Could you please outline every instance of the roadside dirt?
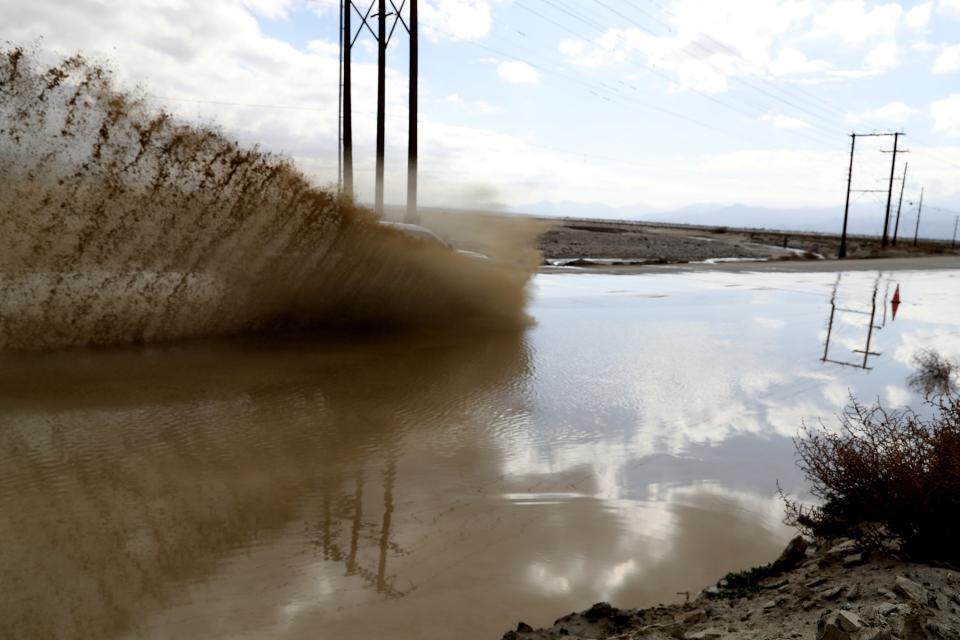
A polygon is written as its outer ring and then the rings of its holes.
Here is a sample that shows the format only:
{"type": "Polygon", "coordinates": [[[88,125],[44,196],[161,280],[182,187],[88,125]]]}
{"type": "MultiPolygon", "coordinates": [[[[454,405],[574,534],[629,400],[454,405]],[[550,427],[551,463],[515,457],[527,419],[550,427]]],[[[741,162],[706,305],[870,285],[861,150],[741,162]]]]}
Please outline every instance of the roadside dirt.
{"type": "Polygon", "coordinates": [[[797,537],[772,566],[781,568],[747,587],[735,582],[736,578],[724,579],[685,604],[621,610],[601,602],[585,611],[564,616],[547,628],[535,630],[522,622],[502,640],[584,640],[588,639],[623,640],[768,640],[794,638],[815,638],[819,640],[947,640],[960,638],[960,572],[955,568],[906,562],[891,551],[872,554],[858,550],[852,540],[821,541],[816,547],[797,537]]]}
{"type": "MultiPolygon", "coordinates": [[[[632,222],[563,219],[552,221],[553,226],[539,237],[539,247],[547,265],[604,266],[620,264],[665,264],[725,260],[831,260],[836,258],[840,237],[833,235],[712,227],[655,224],[632,222]]],[[[859,236],[848,236],[847,258],[906,257],[953,254],[948,243],[924,241],[914,248],[911,240],[900,239],[896,247],[881,248],[878,239],[859,236]]]]}

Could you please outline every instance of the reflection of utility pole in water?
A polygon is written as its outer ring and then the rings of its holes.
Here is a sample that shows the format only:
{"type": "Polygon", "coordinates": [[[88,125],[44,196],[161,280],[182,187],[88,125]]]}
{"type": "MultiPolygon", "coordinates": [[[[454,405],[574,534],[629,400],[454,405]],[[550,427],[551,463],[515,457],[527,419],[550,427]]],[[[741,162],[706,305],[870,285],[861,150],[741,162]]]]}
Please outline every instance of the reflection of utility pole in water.
{"type": "Polygon", "coordinates": [[[331,492],[328,484],[323,491],[322,514],[322,528],[321,545],[323,552],[323,559],[328,561],[331,557],[332,541],[331,523],[332,521],[331,504],[331,492]]]}
{"type": "Polygon", "coordinates": [[[390,532],[393,510],[393,490],[396,477],[396,460],[395,453],[390,451],[387,466],[384,472],[384,507],[379,544],[380,550],[377,577],[377,590],[381,592],[389,592],[393,589],[388,587],[385,576],[386,570],[387,553],[390,543],[390,532]]]}
{"type": "Polygon", "coordinates": [[[351,536],[349,552],[346,563],[347,575],[353,575],[357,573],[357,563],[356,561],[360,532],[362,525],[362,499],[363,493],[364,475],[362,466],[358,471],[355,477],[355,490],[353,502],[353,516],[351,526],[351,536]]]}
{"type": "Polygon", "coordinates": [[[876,311],[877,301],[876,301],[879,282],[881,275],[878,273],[878,278],[875,284],[872,299],[870,317],[866,344],[864,350],[854,350],[855,353],[863,353],[864,356],[862,368],[869,369],[867,365],[869,356],[872,355],[882,355],[878,352],[871,352],[870,348],[873,332],[875,328],[874,322],[876,311]]]}
{"type": "Polygon", "coordinates": [[[836,297],[839,285],[843,274],[838,272],[836,281],[833,287],[830,304],[831,308],[828,324],[827,334],[824,346],[824,352],[821,360],[825,362],[828,361],[828,352],[832,334],[833,325],[836,309],[836,297]]]}
{"type": "Polygon", "coordinates": [[[868,366],[869,356],[881,356],[881,352],[870,351],[874,331],[883,328],[875,325],[877,304],[877,296],[882,273],[878,275],[873,289],[871,307],[869,312],[862,310],[838,307],[836,301],[842,274],[838,274],[833,290],[830,303],[831,307],[826,338],[823,355],[820,361],[840,365],[869,370],[873,368],[868,366]],[[829,358],[829,350],[832,337],[835,316],[838,311],[846,313],[869,315],[869,320],[865,346],[863,350],[853,349],[853,353],[863,353],[863,363],[848,362],[829,358]]]}

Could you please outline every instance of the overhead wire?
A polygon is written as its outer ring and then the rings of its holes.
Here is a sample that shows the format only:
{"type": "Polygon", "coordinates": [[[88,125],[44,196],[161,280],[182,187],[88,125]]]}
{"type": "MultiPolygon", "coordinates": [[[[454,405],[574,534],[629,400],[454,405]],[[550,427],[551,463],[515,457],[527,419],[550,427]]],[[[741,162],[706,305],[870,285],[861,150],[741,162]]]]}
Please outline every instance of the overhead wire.
{"type": "MultiPolygon", "coordinates": [[[[796,95],[818,102],[824,107],[833,111],[840,116],[847,116],[846,112],[813,93],[790,85],[778,85],[761,75],[757,78],[775,89],[787,92],[788,90],[796,95]]],[[[746,58],[740,51],[719,40],[708,33],[701,31],[700,35],[713,44],[727,51],[753,67],[762,69],[759,64],[746,58]]],[[[626,0],[627,4],[636,10],[665,26],[672,32],[672,26],[640,7],[634,1],[626,0]]],[[[676,18],[675,14],[668,10],[655,0],[653,4],[666,14],[676,18]]]]}
{"type": "MultiPolygon", "coordinates": [[[[757,86],[741,77],[736,75],[729,75],[731,79],[794,109],[833,125],[832,121],[821,115],[762,88],[757,86]]],[[[653,37],[661,37],[644,25],[609,5],[603,0],[592,0],[597,4],[630,23],[653,37]]],[[[694,41],[691,44],[709,56],[703,59],[717,70],[722,71],[709,59],[713,52],[698,42],[694,41]]],[[[681,50],[682,54],[692,59],[700,61],[700,59],[694,57],[689,51],[681,50]]]]}
{"type": "MultiPolygon", "coordinates": [[[[846,116],[845,112],[812,92],[788,85],[776,85],[762,75],[758,74],[755,76],[774,90],[789,92],[796,96],[816,101],[826,108],[841,116],[846,116]]],[[[711,43],[735,56],[755,68],[760,68],[757,63],[746,58],[741,52],[716,38],[709,33],[699,32],[701,36],[711,43]]],[[[631,0],[626,0],[626,4],[651,19],[663,25],[672,33],[672,27],[655,15],[644,9],[631,0]]],[[[938,152],[927,149],[924,155],[938,162],[960,168],[960,164],[953,160],[942,155],[938,152]]],[[[598,4],[629,20],[621,13],[614,10],[601,0],[594,0],[598,4]]],[[[653,3],[666,14],[676,17],[675,15],[657,2],[653,3]]],[[[631,22],[649,34],[659,37],[650,30],[632,20],[631,22]]],[[[706,53],[711,52],[697,42],[692,43],[706,53]]],[[[794,104],[794,108],[800,108],[809,113],[810,111],[794,104]]],[[[764,90],[753,87],[759,91],[772,95],[764,90]]],[[[924,145],[923,141],[913,136],[917,141],[924,145]]],[[[829,122],[822,116],[817,116],[822,120],[829,122]]],[[[933,146],[927,143],[927,147],[933,146]]]]}
{"type": "MultiPolygon", "coordinates": [[[[736,113],[752,121],[757,117],[762,117],[767,114],[759,110],[752,114],[737,106],[726,102],[697,88],[686,85],[675,78],[651,65],[643,65],[650,71],[662,77],[671,83],[681,87],[736,113]]],[[[579,38],[588,40],[589,38],[527,6],[517,3],[524,9],[546,21],[556,25],[579,38]]],[[[803,138],[815,143],[832,147],[836,146],[835,141],[816,137],[800,131],[792,130],[784,130],[785,134],[803,138]]],[[[545,3],[563,10],[566,14],[581,22],[605,32],[606,28],[593,21],[586,20],[574,13],[561,7],[555,2],[558,0],[540,0],[545,3]]],[[[600,82],[607,90],[616,92],[615,88],[600,82]]]]}

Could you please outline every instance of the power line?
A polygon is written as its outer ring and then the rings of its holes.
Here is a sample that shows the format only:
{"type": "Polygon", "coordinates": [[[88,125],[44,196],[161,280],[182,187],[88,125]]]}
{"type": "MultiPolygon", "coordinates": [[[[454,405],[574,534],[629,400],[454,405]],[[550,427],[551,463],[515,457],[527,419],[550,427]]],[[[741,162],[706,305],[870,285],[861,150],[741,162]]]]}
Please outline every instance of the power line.
{"type": "MultiPolygon", "coordinates": [[[[835,124],[819,114],[809,110],[804,107],[797,105],[771,92],[757,86],[736,75],[731,75],[730,78],[767,96],[785,104],[797,110],[801,111],[832,125],[835,124]]],[[[658,35],[640,23],[612,7],[602,0],[592,0],[597,4],[605,8],[612,13],[629,22],[649,34],[655,37],[660,37],[658,35]]],[[[719,71],[715,65],[711,63],[709,57],[713,52],[694,40],[691,44],[695,46],[709,56],[703,60],[719,71]]],[[[700,61],[687,51],[682,51],[683,54],[695,60],[700,61]]]]}
{"type": "MultiPolygon", "coordinates": [[[[797,87],[785,86],[779,86],[761,75],[757,75],[758,79],[772,87],[785,92],[788,88],[796,95],[803,96],[816,101],[841,116],[846,116],[845,112],[822,98],[810,92],[797,87]]],[[[712,43],[737,57],[750,65],[763,71],[759,64],[746,58],[742,53],[707,33],[701,31],[699,34],[712,43]]],[[[638,11],[667,27],[668,31],[673,32],[672,27],[652,14],[639,7],[633,2],[627,3],[638,11]]],[[[675,15],[658,3],[653,3],[664,12],[675,17],[675,15]]]]}
{"type": "MultiPolygon", "coordinates": [[[[650,71],[662,77],[669,82],[697,94],[706,99],[735,112],[753,122],[756,117],[763,118],[766,114],[759,110],[751,114],[736,106],[700,90],[684,84],[677,79],[651,65],[643,65],[650,71]]],[[[518,3],[522,8],[546,21],[551,23],[576,36],[585,40],[589,38],[527,6],[518,3]]],[[[604,32],[606,28],[592,21],[586,19],[558,5],[552,0],[541,0],[544,2],[560,10],[577,20],[604,32]]],[[[785,129],[784,133],[808,140],[820,145],[833,146],[833,142],[798,131],[785,129]]],[[[617,90],[601,82],[600,83],[605,89],[612,92],[617,92],[617,90]]]]}

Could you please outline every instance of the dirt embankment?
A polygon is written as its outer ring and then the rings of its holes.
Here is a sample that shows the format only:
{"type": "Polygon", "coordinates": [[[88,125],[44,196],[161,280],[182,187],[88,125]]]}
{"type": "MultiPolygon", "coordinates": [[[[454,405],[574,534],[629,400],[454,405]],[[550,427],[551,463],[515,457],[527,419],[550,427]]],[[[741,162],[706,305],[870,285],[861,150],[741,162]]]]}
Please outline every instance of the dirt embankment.
{"type": "Polygon", "coordinates": [[[503,636],[503,640],[593,639],[696,640],[756,640],[796,638],[815,638],[819,640],[944,640],[960,638],[960,571],[953,567],[910,563],[899,558],[894,550],[870,553],[858,550],[852,540],[821,541],[816,547],[797,537],[774,564],[730,575],[685,604],[622,610],[600,602],[584,612],[570,614],[559,619],[551,627],[535,630],[523,623],[503,636]]]}
{"type": "MultiPolygon", "coordinates": [[[[618,264],[668,264],[717,260],[780,260],[836,258],[840,236],[824,234],[678,225],[617,221],[577,220],[553,220],[553,226],[539,237],[539,247],[547,264],[585,266],[618,264]]],[[[949,242],[921,241],[916,248],[912,246],[912,239],[900,239],[896,247],[881,248],[878,238],[849,236],[847,242],[847,258],[906,257],[956,253],[951,250],[949,242]]]]}

